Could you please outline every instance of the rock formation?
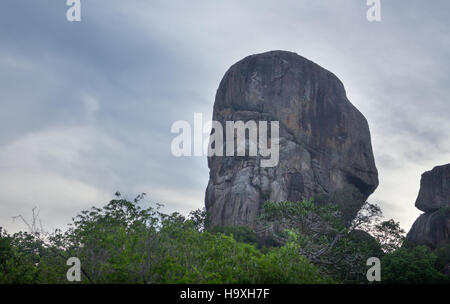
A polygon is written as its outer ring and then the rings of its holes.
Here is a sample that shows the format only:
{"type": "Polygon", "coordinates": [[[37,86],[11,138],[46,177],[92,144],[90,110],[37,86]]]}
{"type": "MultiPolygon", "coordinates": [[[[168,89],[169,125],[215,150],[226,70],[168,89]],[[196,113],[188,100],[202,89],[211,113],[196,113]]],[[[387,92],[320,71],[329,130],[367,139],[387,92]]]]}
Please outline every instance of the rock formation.
{"type": "Polygon", "coordinates": [[[418,209],[425,212],[415,222],[407,235],[407,241],[414,244],[426,245],[430,247],[435,247],[442,243],[449,241],[450,229],[450,164],[436,167],[430,171],[423,173],[421,179],[421,183],[419,193],[415,205],[418,209]]]}
{"type": "Polygon", "coordinates": [[[274,167],[261,167],[261,157],[242,157],[212,156],[208,158],[210,177],[205,196],[206,208],[210,216],[210,225],[253,225],[263,203],[268,200],[277,202],[286,200],[297,201],[313,197],[320,194],[333,194],[345,189],[355,189],[356,193],[352,190],[352,195],[357,201],[353,204],[342,202],[347,218],[353,218],[366,199],[378,187],[378,174],[374,161],[368,124],[365,118],[348,100],[343,84],[335,75],[316,64],[292,52],[280,51],[273,51],[247,57],[232,66],[226,73],[219,86],[214,105],[213,120],[225,125],[225,121],[279,121],[279,164],[274,167]]]}

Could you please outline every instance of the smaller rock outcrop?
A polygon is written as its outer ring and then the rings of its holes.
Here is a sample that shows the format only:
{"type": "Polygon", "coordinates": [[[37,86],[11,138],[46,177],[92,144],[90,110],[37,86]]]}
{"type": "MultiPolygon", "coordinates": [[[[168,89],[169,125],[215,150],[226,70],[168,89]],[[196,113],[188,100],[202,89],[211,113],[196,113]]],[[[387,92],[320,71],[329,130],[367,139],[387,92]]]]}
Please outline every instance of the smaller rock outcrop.
{"type": "Polygon", "coordinates": [[[442,208],[450,207],[450,164],[442,166],[436,167],[432,170],[422,174],[420,189],[415,205],[418,209],[428,213],[436,211],[442,208]]]}
{"type": "Polygon", "coordinates": [[[406,238],[409,243],[420,245],[425,245],[434,248],[441,244],[449,241],[450,229],[450,164],[436,167],[432,170],[422,174],[420,190],[415,205],[418,209],[425,212],[414,223],[406,238]]]}
{"type": "Polygon", "coordinates": [[[449,240],[450,222],[450,214],[449,210],[442,209],[431,213],[424,213],[416,220],[407,236],[407,240],[415,244],[424,245],[428,246],[433,248],[444,242],[449,240]]]}

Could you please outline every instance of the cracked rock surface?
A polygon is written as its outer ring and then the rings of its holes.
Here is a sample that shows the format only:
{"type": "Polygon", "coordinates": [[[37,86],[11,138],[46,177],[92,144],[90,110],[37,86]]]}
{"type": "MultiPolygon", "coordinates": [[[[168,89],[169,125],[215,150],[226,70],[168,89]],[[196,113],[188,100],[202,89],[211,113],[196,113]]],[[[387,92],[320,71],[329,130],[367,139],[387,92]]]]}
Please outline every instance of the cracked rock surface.
{"type": "Polygon", "coordinates": [[[348,100],[343,84],[335,75],[316,64],[294,53],[285,51],[272,51],[247,57],[233,65],[225,74],[218,88],[214,105],[213,120],[220,122],[224,127],[226,121],[279,121],[279,163],[273,167],[261,167],[261,157],[242,157],[214,156],[208,157],[210,176],[205,197],[206,208],[210,216],[210,225],[246,225],[253,226],[263,203],[268,200],[278,202],[287,200],[296,201],[307,199],[320,194],[332,194],[350,185],[358,191],[358,203],[350,208],[345,208],[347,217],[353,218],[367,198],[378,187],[378,175],[374,160],[369,129],[366,119],[348,100]]]}
{"type": "Polygon", "coordinates": [[[431,247],[435,247],[442,243],[449,241],[450,229],[450,164],[438,166],[422,174],[419,193],[415,205],[418,209],[425,212],[416,220],[407,235],[407,240],[413,244],[424,245],[431,247]]]}

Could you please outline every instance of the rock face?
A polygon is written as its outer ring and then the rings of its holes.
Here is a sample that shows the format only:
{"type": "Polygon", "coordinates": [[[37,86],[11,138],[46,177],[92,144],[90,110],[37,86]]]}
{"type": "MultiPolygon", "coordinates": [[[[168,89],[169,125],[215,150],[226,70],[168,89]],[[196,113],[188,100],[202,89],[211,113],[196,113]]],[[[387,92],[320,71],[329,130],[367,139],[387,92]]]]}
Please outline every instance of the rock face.
{"type": "Polygon", "coordinates": [[[208,158],[210,177],[205,196],[206,208],[210,216],[210,225],[245,225],[254,226],[255,220],[263,203],[268,200],[277,202],[287,200],[296,201],[306,199],[321,194],[332,194],[349,187],[358,191],[352,196],[358,198],[357,204],[345,209],[348,217],[353,218],[363,203],[378,185],[378,174],[374,161],[368,124],[364,116],[349,102],[343,85],[335,75],[316,64],[292,52],[280,51],[273,51],[247,57],[234,65],[227,71],[219,86],[214,105],[213,120],[220,122],[224,127],[226,121],[279,121],[279,164],[273,167],[261,167],[259,157],[242,157],[212,156],[208,158]]]}
{"type": "Polygon", "coordinates": [[[417,208],[425,212],[415,222],[407,235],[407,241],[414,244],[426,245],[430,247],[435,247],[442,243],[449,241],[450,229],[450,164],[436,167],[433,170],[423,173],[421,179],[421,184],[418,197],[415,204],[417,208]]]}
{"type": "Polygon", "coordinates": [[[423,173],[421,178],[421,182],[419,194],[416,201],[415,206],[420,210],[429,213],[445,207],[450,207],[450,164],[435,167],[433,170],[423,173]]]}

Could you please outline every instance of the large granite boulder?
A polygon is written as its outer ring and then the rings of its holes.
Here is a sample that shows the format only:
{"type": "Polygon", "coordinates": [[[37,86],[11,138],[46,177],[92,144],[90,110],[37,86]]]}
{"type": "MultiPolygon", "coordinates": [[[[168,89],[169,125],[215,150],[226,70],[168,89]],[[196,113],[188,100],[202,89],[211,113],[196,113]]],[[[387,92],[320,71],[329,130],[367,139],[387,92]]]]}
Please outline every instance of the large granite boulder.
{"type": "Polygon", "coordinates": [[[292,52],[280,51],[273,51],[247,57],[232,66],[226,73],[221,82],[216,95],[212,119],[224,125],[226,121],[279,121],[279,163],[273,167],[262,167],[260,157],[248,157],[214,156],[208,157],[210,176],[205,198],[206,208],[210,216],[210,225],[245,225],[254,226],[256,218],[263,203],[268,200],[277,202],[286,200],[297,201],[325,194],[333,195],[341,191],[352,191],[351,196],[358,201],[350,203],[342,202],[347,218],[353,218],[366,199],[378,187],[378,175],[374,160],[369,129],[366,119],[348,100],[343,84],[335,75],[316,64],[292,52]]]}
{"type": "Polygon", "coordinates": [[[421,179],[421,184],[418,197],[415,204],[417,208],[425,212],[414,223],[406,238],[408,244],[421,245],[425,245],[434,248],[441,244],[449,241],[450,229],[450,164],[436,167],[433,170],[423,173],[421,179]]]}

